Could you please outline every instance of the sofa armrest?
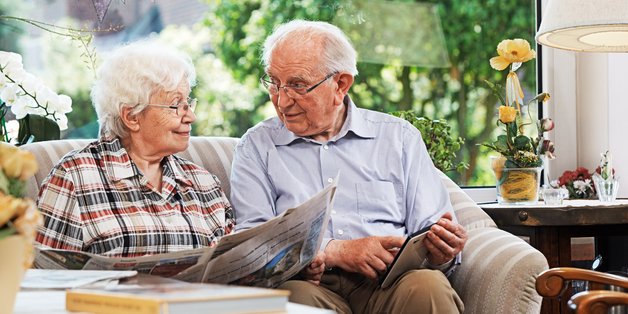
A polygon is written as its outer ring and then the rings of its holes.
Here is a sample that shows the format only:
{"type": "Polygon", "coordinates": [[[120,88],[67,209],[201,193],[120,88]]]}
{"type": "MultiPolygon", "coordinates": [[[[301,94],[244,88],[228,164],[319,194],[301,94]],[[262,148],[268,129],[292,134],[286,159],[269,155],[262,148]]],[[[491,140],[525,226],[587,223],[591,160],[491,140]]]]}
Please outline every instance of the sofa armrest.
{"type": "Polygon", "coordinates": [[[468,231],[469,238],[462,255],[462,263],[451,278],[452,285],[465,304],[465,313],[539,313],[541,305],[542,297],[535,291],[535,283],[537,275],[547,269],[548,265],[546,258],[537,250],[521,239],[503,230],[491,227],[474,229],[468,231]]]}

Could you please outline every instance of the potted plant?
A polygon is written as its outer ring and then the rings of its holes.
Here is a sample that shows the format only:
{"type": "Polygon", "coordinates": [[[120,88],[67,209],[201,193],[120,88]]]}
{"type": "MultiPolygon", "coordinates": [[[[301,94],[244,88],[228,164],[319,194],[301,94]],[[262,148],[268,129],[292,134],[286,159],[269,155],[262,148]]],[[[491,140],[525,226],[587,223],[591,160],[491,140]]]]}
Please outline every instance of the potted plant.
{"type": "Polygon", "coordinates": [[[36,227],[43,222],[41,216],[32,200],[23,198],[23,192],[26,180],[37,171],[37,164],[31,152],[23,151],[8,143],[0,142],[0,257],[0,279],[0,302],[2,306],[0,313],[5,313],[5,310],[12,311],[15,297],[20,285],[22,275],[32,262],[32,245],[34,241],[36,227]]]}
{"type": "Polygon", "coordinates": [[[468,164],[463,162],[456,162],[456,157],[461,147],[464,143],[464,139],[460,137],[455,138],[451,133],[451,127],[445,120],[434,120],[424,117],[417,116],[415,112],[410,110],[406,111],[401,111],[391,112],[390,114],[404,119],[409,122],[419,130],[426,145],[429,154],[435,166],[443,172],[454,171],[460,172],[468,168],[468,164]]]}
{"type": "Polygon", "coordinates": [[[531,99],[527,104],[527,115],[524,115],[523,94],[516,71],[523,63],[535,58],[535,51],[531,49],[529,43],[523,39],[501,41],[497,47],[498,56],[490,59],[491,67],[499,71],[510,67],[506,80],[505,97],[503,97],[500,86],[487,81],[488,85],[500,101],[498,125],[503,125],[504,134],[498,136],[496,140],[492,142],[481,144],[500,154],[493,158],[491,164],[496,178],[497,196],[499,203],[515,204],[535,204],[538,200],[540,177],[540,173],[542,169],[542,156],[553,158],[554,145],[551,141],[544,139],[543,134],[553,129],[555,125],[551,119],[544,119],[535,122],[530,113],[530,105],[538,101],[547,102],[550,94],[542,93],[531,99]],[[526,133],[525,126],[536,125],[536,136],[532,136],[526,133]]]}

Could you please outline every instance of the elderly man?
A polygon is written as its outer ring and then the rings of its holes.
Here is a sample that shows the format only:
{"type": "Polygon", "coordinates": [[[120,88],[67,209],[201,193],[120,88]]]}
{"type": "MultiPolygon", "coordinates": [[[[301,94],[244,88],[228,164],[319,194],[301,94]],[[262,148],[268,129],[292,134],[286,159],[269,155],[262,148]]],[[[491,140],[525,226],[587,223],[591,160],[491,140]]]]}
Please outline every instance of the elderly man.
{"type": "Polygon", "coordinates": [[[291,301],[335,310],[340,313],[455,313],[463,310],[463,304],[446,277],[460,261],[459,255],[467,240],[465,229],[455,221],[449,199],[417,129],[405,121],[385,114],[358,108],[347,95],[356,74],[356,52],[341,30],[327,23],[296,20],[280,26],[267,39],[262,50],[266,74],[262,79],[278,115],[260,123],[245,134],[237,147],[232,172],[232,202],[236,213],[237,229],[248,228],[267,220],[304,201],[328,184],[340,173],[334,206],[318,259],[302,272],[309,281],[290,280],[280,287],[291,290],[291,301]],[[383,290],[376,280],[393,260],[396,252],[408,235],[434,222],[424,244],[429,249],[427,268],[408,271],[389,288],[383,290]]]}

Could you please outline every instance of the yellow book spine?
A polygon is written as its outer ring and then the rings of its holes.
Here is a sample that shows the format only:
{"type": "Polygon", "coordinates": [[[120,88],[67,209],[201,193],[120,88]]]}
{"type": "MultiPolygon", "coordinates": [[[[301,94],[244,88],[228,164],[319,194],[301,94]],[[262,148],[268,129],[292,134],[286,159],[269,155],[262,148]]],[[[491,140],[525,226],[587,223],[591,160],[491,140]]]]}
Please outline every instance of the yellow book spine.
{"type": "Polygon", "coordinates": [[[66,308],[68,311],[89,312],[99,314],[111,313],[124,314],[156,314],[167,313],[166,304],[156,300],[140,299],[98,294],[66,291],[66,308]]]}

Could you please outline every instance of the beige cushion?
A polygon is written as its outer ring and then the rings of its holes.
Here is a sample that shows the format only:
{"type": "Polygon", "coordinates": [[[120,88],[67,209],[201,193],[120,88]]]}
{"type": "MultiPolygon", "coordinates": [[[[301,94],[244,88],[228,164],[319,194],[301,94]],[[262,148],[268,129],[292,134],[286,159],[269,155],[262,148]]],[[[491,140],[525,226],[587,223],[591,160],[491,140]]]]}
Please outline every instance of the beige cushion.
{"type": "MultiPolygon", "coordinates": [[[[465,313],[536,313],[540,311],[541,297],[536,293],[535,286],[536,275],[548,268],[547,261],[541,253],[517,237],[497,228],[493,220],[461,189],[451,180],[441,173],[441,177],[450,195],[453,208],[460,223],[467,229],[469,238],[463,253],[463,262],[451,278],[452,285],[465,303],[465,313]]],[[[189,149],[179,155],[207,169],[219,178],[227,196],[231,195],[229,178],[233,156],[237,138],[214,137],[191,137],[189,149]]],[[[40,169],[27,184],[27,197],[36,198],[39,185],[48,174],[51,168],[69,151],[83,147],[93,140],[62,140],[33,143],[21,147],[35,153],[40,169]]]]}

